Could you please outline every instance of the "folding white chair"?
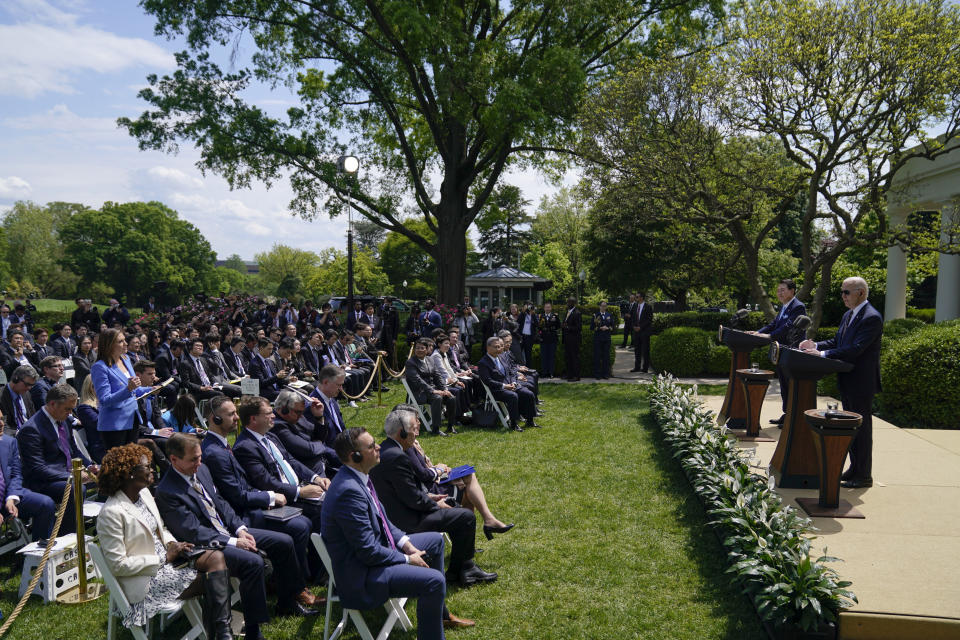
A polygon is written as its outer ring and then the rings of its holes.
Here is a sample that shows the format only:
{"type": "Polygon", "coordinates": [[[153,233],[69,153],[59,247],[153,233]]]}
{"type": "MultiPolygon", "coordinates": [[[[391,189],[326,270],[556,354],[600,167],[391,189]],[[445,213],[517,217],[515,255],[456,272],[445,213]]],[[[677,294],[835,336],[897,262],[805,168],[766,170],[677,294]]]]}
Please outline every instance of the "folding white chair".
{"type": "Polygon", "coordinates": [[[491,389],[478,377],[477,379],[484,388],[486,396],[484,408],[487,410],[491,410],[496,413],[501,424],[504,428],[509,430],[510,426],[509,421],[509,413],[505,403],[497,400],[493,395],[491,389]]]}
{"type": "Polygon", "coordinates": [[[80,452],[89,460],[93,460],[87,448],[85,438],[86,436],[85,429],[74,429],[72,432],[74,442],[80,452]],[[80,431],[84,431],[83,435],[80,431]]]}
{"type": "MultiPolygon", "coordinates": [[[[363,640],[374,640],[374,638],[366,624],[359,610],[343,608],[342,616],[340,621],[331,635],[329,629],[333,602],[340,599],[335,593],[335,583],[332,563],[321,536],[317,533],[311,533],[311,540],[322,561],[329,576],[327,592],[327,602],[324,629],[324,640],[335,640],[345,631],[348,620],[352,620],[363,640]]],[[[413,625],[403,608],[408,598],[393,598],[384,603],[388,616],[375,640],[385,640],[398,622],[405,631],[411,630],[413,625]]]]}
{"type": "MultiPolygon", "coordinates": [[[[87,548],[95,565],[106,584],[109,591],[109,600],[107,640],[114,640],[116,626],[113,618],[123,616],[129,611],[131,606],[117,580],[110,571],[102,552],[97,544],[88,543],[87,548]]],[[[189,622],[191,627],[180,640],[190,640],[207,638],[203,625],[202,611],[198,600],[194,598],[189,600],[174,602],[160,612],[160,616],[171,617],[182,611],[189,622]]],[[[150,640],[152,618],[144,628],[134,626],[128,629],[136,640],[150,640]]]]}
{"type": "Polygon", "coordinates": [[[407,403],[416,407],[422,425],[426,431],[431,431],[431,420],[427,418],[427,415],[433,416],[429,405],[420,405],[417,401],[405,378],[401,376],[400,380],[407,394],[407,403]]]}

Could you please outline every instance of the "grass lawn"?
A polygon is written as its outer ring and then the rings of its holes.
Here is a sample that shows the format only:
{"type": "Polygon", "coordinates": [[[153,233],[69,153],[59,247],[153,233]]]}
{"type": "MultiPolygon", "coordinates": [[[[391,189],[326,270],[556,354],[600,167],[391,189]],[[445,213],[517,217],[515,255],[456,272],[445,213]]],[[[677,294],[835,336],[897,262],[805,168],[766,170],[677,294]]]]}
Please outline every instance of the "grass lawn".
{"type": "MultiPolygon", "coordinates": [[[[497,582],[447,594],[453,613],[478,620],[477,628],[448,633],[449,638],[517,639],[624,638],[688,639],[725,638],[744,640],[765,638],[754,612],[740,591],[728,585],[719,542],[705,526],[704,514],[677,465],[669,456],[649,418],[646,393],[641,385],[544,385],[544,428],[517,433],[469,430],[453,438],[424,437],[423,444],[430,458],[450,464],[473,463],[495,514],[505,522],[517,522],[516,529],[491,541],[478,537],[480,567],[501,574],[497,582]]],[[[36,597],[19,617],[7,638],[60,639],[104,638],[107,599],[77,608],[40,604],[36,597]]],[[[343,413],[348,424],[367,426],[380,438],[385,410],[366,404],[343,413]]],[[[0,607],[6,616],[13,609],[19,576],[12,576],[9,559],[0,573],[3,589],[0,607]]],[[[286,618],[264,628],[270,640],[298,637],[298,621],[286,618]]],[[[401,401],[400,392],[385,394],[385,405],[401,401]]],[[[416,635],[395,629],[394,637],[412,639],[416,635]]],[[[309,637],[322,637],[322,619],[309,637]]],[[[413,618],[415,606],[406,607],[413,618]]],[[[352,628],[347,638],[358,637],[352,628]]]]}
{"type": "MultiPolygon", "coordinates": [[[[77,308],[74,300],[48,299],[35,299],[31,301],[36,307],[38,312],[62,312],[71,313],[77,308]]],[[[109,308],[109,301],[94,301],[94,306],[96,306],[101,313],[105,310],[109,308]]],[[[133,317],[143,314],[141,308],[128,306],[127,308],[133,317]]]]}

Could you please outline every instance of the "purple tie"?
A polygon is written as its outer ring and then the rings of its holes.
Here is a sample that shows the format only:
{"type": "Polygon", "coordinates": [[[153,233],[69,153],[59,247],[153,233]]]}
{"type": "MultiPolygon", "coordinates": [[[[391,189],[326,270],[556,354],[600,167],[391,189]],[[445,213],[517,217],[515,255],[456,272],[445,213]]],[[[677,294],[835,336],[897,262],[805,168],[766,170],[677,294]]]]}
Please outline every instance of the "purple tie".
{"type": "Polygon", "coordinates": [[[372,480],[368,476],[367,486],[371,493],[383,528],[390,544],[391,549],[396,550],[396,544],[389,527],[380,502],[377,496],[372,480]]]}
{"type": "Polygon", "coordinates": [[[61,450],[65,456],[67,464],[67,469],[70,470],[72,457],[67,434],[67,428],[65,422],[58,422],[57,424],[59,444],[61,450]]]}
{"type": "Polygon", "coordinates": [[[3,474],[2,470],[0,470],[0,509],[2,509],[2,505],[6,500],[6,480],[3,474]]]}

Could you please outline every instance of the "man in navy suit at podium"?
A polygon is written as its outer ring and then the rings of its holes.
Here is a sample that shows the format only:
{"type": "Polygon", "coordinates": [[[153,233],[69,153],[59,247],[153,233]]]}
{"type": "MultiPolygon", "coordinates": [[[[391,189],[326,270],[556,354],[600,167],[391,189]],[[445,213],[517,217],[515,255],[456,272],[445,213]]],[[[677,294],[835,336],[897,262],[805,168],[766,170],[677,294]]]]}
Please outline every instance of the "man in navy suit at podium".
{"type": "MultiPolygon", "coordinates": [[[[778,285],[776,295],[782,306],[779,312],[771,322],[759,329],[756,333],[770,335],[772,340],[787,346],[793,346],[790,335],[794,320],[798,317],[805,314],[805,305],[796,297],[796,283],[791,279],[782,279],[778,285]]],[[[782,368],[778,366],[777,373],[780,384],[783,414],[779,419],[770,420],[771,424],[776,424],[782,427],[785,417],[787,406],[788,386],[787,377],[782,368]]]]}
{"type": "Polygon", "coordinates": [[[863,488],[872,486],[872,419],[871,410],[873,397],[880,388],[880,376],[879,365],[883,324],[881,314],[867,301],[869,290],[866,281],[858,276],[845,279],[842,285],[842,299],[848,310],[844,315],[835,338],[819,342],[806,340],[799,345],[804,351],[817,352],[822,356],[843,360],[855,365],[851,371],[837,374],[843,409],[861,414],[862,421],[850,449],[850,467],[841,477],[843,486],[850,488],[863,488]]]}

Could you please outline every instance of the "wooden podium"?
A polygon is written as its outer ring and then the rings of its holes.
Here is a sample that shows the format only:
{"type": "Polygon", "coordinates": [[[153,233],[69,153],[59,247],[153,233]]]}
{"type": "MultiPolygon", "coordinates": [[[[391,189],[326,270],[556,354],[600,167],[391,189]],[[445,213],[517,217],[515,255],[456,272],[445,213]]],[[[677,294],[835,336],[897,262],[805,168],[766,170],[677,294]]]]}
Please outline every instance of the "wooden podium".
{"type": "Polygon", "coordinates": [[[746,429],[748,420],[746,398],[743,386],[738,382],[736,372],[740,369],[747,369],[750,364],[750,354],[754,349],[769,345],[771,339],[769,335],[753,334],[720,325],[718,332],[718,340],[732,351],[727,390],[722,407],[717,416],[717,423],[721,425],[725,424],[729,429],[746,429]]]}
{"type": "Polygon", "coordinates": [[[736,374],[745,396],[746,402],[747,421],[745,434],[736,436],[740,441],[761,442],[773,442],[773,439],[760,434],[760,416],[763,400],[769,385],[769,381],[774,375],[773,371],[766,370],[738,369],[736,374]]]}
{"type": "Polygon", "coordinates": [[[840,360],[822,357],[795,349],[784,347],[775,342],[770,345],[770,359],[782,368],[788,379],[788,394],[786,414],[781,435],[770,466],[777,478],[779,488],[818,488],[820,468],[814,445],[812,433],[804,415],[807,410],[816,409],[816,381],[831,373],[848,371],[854,368],[852,364],[840,360]]]}
{"type": "Polygon", "coordinates": [[[819,498],[796,498],[797,502],[806,513],[813,517],[854,518],[866,517],[847,501],[838,499],[843,466],[850,446],[862,421],[862,416],[856,413],[843,411],[829,411],[813,409],[804,412],[804,416],[812,432],[813,442],[819,464],[819,498]]]}

